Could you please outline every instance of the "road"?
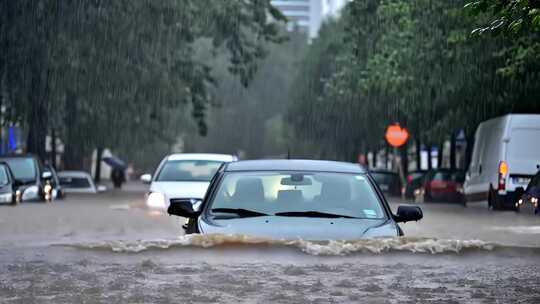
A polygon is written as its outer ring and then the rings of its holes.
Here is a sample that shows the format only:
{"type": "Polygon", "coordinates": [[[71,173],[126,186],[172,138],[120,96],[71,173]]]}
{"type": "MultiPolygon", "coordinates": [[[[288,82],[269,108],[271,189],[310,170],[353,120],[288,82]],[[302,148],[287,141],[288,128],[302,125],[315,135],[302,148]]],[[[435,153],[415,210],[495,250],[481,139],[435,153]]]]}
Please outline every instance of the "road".
{"type": "MultiPolygon", "coordinates": [[[[28,203],[15,207],[3,206],[0,210],[0,303],[93,303],[97,302],[118,303],[243,303],[266,302],[291,303],[355,303],[359,302],[384,303],[410,302],[489,303],[540,302],[540,217],[534,217],[529,209],[520,213],[488,211],[485,203],[470,204],[465,208],[459,205],[433,203],[423,204],[424,218],[421,222],[401,225],[409,239],[388,241],[312,244],[307,242],[246,244],[250,240],[228,239],[201,239],[188,241],[180,236],[181,220],[145,209],[143,202],[144,187],[138,184],[130,184],[126,189],[98,195],[81,195],[48,204],[28,203]]],[[[390,205],[395,210],[402,201],[393,198],[390,205]]]]}

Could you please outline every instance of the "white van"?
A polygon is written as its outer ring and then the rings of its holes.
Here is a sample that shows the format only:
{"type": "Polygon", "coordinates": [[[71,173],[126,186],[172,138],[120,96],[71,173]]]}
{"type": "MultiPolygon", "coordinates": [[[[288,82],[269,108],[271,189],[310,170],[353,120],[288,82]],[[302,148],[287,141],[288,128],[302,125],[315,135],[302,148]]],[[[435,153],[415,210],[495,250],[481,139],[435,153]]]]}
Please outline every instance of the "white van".
{"type": "Polygon", "coordinates": [[[532,177],[539,170],[540,164],[540,115],[518,114],[511,114],[492,119],[481,123],[476,131],[474,147],[471,162],[467,172],[464,188],[464,192],[468,201],[488,200],[489,207],[497,210],[504,209],[512,209],[517,210],[516,202],[521,191],[520,187],[525,188],[532,177]]]}

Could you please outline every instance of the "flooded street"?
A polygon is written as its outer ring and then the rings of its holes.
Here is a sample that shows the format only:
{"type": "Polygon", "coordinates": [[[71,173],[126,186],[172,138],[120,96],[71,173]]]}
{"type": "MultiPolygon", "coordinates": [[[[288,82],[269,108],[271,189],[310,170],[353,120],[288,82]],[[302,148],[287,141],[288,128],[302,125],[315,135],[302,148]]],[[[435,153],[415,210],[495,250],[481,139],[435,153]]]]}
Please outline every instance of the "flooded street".
{"type": "Polygon", "coordinates": [[[525,209],[519,215],[512,212],[493,212],[479,204],[466,207],[448,204],[422,204],[425,219],[417,223],[401,224],[407,237],[403,239],[320,243],[298,241],[280,242],[241,237],[198,236],[186,237],[180,235],[180,222],[173,217],[155,214],[143,208],[143,188],[133,183],[123,192],[112,192],[97,196],[72,196],[64,201],[56,201],[50,204],[23,204],[15,208],[3,206],[0,218],[0,303],[250,303],[265,302],[288,303],[414,303],[423,302],[466,303],[513,303],[519,298],[521,303],[538,303],[540,296],[538,281],[540,268],[540,220],[525,209]]]}

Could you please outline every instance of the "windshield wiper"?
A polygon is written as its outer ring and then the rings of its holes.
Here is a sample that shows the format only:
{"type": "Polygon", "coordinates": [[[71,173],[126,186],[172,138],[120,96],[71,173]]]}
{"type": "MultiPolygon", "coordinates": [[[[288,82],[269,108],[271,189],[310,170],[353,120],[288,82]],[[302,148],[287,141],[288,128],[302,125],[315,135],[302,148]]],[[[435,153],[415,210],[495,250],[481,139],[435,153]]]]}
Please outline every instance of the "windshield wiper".
{"type": "Polygon", "coordinates": [[[277,216],[296,217],[305,217],[324,218],[344,218],[357,219],[359,218],[355,217],[344,215],[330,213],[315,211],[298,211],[294,212],[282,212],[274,214],[277,216]]]}
{"type": "Polygon", "coordinates": [[[212,212],[223,213],[228,213],[237,215],[237,216],[242,218],[253,217],[266,216],[270,216],[267,214],[250,210],[238,208],[216,208],[211,210],[212,212]]]}

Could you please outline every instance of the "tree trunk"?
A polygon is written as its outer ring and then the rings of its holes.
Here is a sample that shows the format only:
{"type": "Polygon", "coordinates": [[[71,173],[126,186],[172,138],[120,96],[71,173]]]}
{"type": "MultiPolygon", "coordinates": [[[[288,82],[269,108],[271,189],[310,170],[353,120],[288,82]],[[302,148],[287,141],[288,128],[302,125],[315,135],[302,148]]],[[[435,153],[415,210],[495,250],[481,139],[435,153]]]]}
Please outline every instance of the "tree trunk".
{"type": "Polygon", "coordinates": [[[465,167],[463,167],[467,170],[468,169],[472,159],[472,156],[475,138],[474,135],[472,136],[467,136],[466,138],[466,142],[465,161],[465,167]]]}
{"type": "Polygon", "coordinates": [[[422,168],[421,163],[421,143],[419,139],[417,139],[415,140],[416,150],[416,162],[417,160],[416,166],[416,168],[419,172],[422,168]]]}
{"type": "Polygon", "coordinates": [[[39,67],[36,66],[31,69],[32,73],[31,88],[29,95],[29,99],[32,105],[27,116],[28,135],[27,142],[27,152],[38,156],[42,160],[46,160],[46,151],[45,142],[47,134],[48,122],[48,95],[47,93],[48,71],[44,76],[39,67]]]}
{"type": "Polygon", "coordinates": [[[451,140],[450,153],[450,169],[454,170],[455,168],[456,170],[456,136],[455,132],[452,132],[450,142],[451,140]]]}
{"type": "Polygon", "coordinates": [[[94,179],[96,184],[101,182],[101,164],[103,152],[103,148],[99,147],[96,150],[96,156],[95,171],[95,175],[94,179]]]}
{"type": "Polygon", "coordinates": [[[373,153],[372,164],[372,168],[377,168],[378,155],[378,151],[376,148],[375,151],[373,153]]]}
{"type": "Polygon", "coordinates": [[[65,130],[65,134],[64,138],[65,142],[65,146],[63,158],[64,169],[71,170],[79,170],[84,169],[84,159],[85,149],[78,133],[80,131],[72,127],[76,125],[75,120],[77,116],[77,104],[76,95],[68,91],[66,103],[64,120],[65,130]]]}
{"type": "Polygon", "coordinates": [[[433,169],[432,162],[432,148],[431,144],[428,144],[427,146],[428,152],[427,150],[428,159],[427,164],[428,162],[428,170],[432,170],[433,169]]]}
{"type": "Polygon", "coordinates": [[[386,144],[385,149],[385,167],[383,168],[388,169],[389,169],[388,167],[390,155],[390,148],[388,144],[386,144]]]}
{"type": "Polygon", "coordinates": [[[27,152],[38,156],[42,160],[46,160],[46,151],[45,142],[47,134],[47,108],[43,100],[38,100],[30,110],[28,121],[28,126],[29,130],[27,141],[27,152]]]}
{"type": "Polygon", "coordinates": [[[409,165],[408,156],[408,144],[406,144],[400,148],[401,164],[401,165],[403,172],[404,177],[405,179],[408,175],[408,169],[409,165]]]}
{"type": "Polygon", "coordinates": [[[51,133],[51,164],[55,170],[56,168],[57,170],[57,163],[56,161],[57,157],[56,136],[56,132],[54,128],[52,128],[51,133]]]}
{"type": "Polygon", "coordinates": [[[438,149],[439,151],[438,155],[437,168],[442,168],[444,156],[444,142],[441,144],[440,144],[438,149]]]}

